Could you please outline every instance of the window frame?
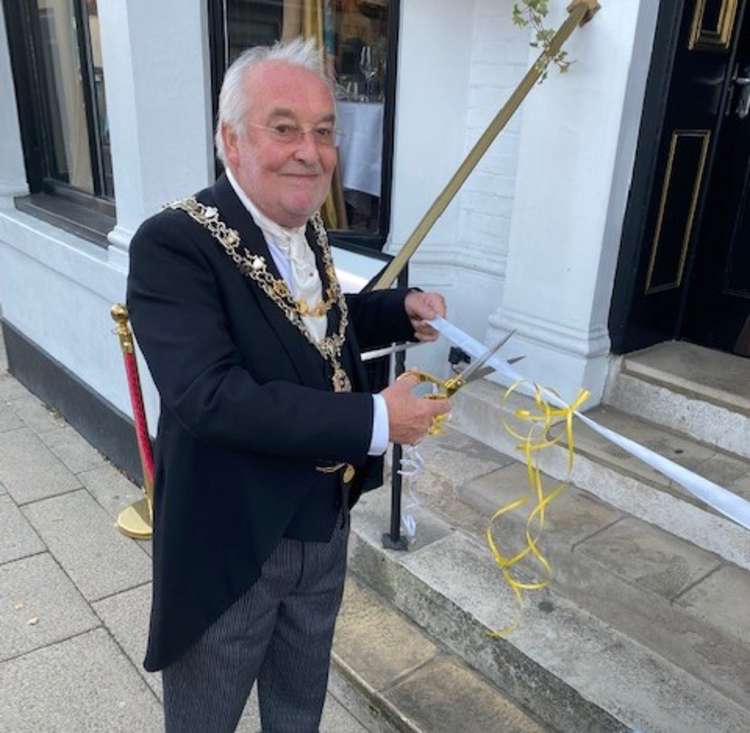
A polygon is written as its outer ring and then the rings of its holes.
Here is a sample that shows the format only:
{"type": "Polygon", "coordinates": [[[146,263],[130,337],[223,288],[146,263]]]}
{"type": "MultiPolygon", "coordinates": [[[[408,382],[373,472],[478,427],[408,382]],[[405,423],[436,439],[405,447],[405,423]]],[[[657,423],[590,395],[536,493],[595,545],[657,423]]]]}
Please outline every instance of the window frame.
{"type": "MultiPolygon", "coordinates": [[[[329,230],[329,239],[334,246],[368,256],[383,254],[379,259],[387,260],[391,257],[382,252],[390,234],[396,94],[396,87],[401,0],[390,0],[387,28],[388,38],[385,83],[381,177],[381,190],[377,233],[367,233],[344,230],[329,230]]],[[[212,118],[215,124],[218,117],[218,98],[228,58],[229,42],[226,7],[228,0],[209,0],[208,18],[211,77],[212,118]]],[[[224,169],[217,157],[215,162],[217,179],[224,169]]]]}
{"type": "Polygon", "coordinates": [[[41,40],[38,23],[35,17],[35,0],[3,0],[9,49],[29,195],[15,198],[16,207],[104,247],[108,246],[107,235],[116,224],[115,199],[104,194],[104,169],[98,111],[95,101],[93,64],[91,54],[89,27],[82,0],[73,0],[77,33],[78,50],[83,79],[82,85],[88,135],[94,195],[51,177],[53,167],[50,159],[51,143],[46,132],[50,116],[47,78],[41,59],[41,40]]]}

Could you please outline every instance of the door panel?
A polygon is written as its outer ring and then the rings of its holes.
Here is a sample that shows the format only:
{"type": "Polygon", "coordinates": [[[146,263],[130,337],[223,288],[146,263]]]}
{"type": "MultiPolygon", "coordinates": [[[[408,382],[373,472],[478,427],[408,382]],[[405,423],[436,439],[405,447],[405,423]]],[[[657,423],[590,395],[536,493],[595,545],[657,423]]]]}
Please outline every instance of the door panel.
{"type": "Polygon", "coordinates": [[[623,353],[682,336],[699,245],[703,240],[704,216],[716,166],[724,165],[716,157],[729,92],[741,20],[744,14],[745,0],[674,0],[662,1],[631,193],[624,229],[610,317],[610,330],[614,352],[623,353]]]}
{"type": "Polygon", "coordinates": [[[704,220],[698,240],[697,256],[692,272],[683,327],[680,335],[699,344],[732,352],[738,336],[750,313],[750,18],[745,18],[740,29],[730,88],[710,180],[704,220]]]}

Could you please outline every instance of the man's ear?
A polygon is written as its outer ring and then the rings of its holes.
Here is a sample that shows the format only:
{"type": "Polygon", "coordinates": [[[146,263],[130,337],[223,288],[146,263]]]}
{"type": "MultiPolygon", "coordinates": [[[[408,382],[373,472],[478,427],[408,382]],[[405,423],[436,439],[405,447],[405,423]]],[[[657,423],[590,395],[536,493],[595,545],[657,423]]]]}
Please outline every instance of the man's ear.
{"type": "Polygon", "coordinates": [[[221,134],[224,146],[225,155],[228,162],[231,163],[233,167],[237,166],[239,156],[238,141],[238,134],[232,127],[226,123],[222,123],[221,130],[221,134]]]}

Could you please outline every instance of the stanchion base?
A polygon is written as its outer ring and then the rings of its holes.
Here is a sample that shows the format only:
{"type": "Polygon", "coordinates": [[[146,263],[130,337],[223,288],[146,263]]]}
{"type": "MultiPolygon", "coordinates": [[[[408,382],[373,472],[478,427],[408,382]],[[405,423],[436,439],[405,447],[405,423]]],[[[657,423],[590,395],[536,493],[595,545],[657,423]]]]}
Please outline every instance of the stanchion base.
{"type": "Polygon", "coordinates": [[[150,509],[148,499],[144,497],[124,509],[119,515],[117,521],[117,528],[125,535],[134,539],[150,539],[152,536],[152,522],[150,509]]]}
{"type": "Polygon", "coordinates": [[[384,533],[382,536],[382,545],[384,549],[400,551],[408,551],[408,539],[401,535],[398,540],[394,541],[389,533],[384,533]]]}

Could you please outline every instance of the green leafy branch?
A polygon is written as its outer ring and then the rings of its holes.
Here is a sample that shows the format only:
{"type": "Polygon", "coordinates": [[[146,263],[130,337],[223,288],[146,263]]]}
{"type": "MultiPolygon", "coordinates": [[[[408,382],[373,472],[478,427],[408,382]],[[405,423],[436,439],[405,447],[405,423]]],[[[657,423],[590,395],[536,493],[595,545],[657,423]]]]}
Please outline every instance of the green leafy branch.
{"type": "MultiPolygon", "coordinates": [[[[574,62],[568,58],[566,50],[561,50],[553,56],[549,52],[551,43],[556,31],[545,27],[545,20],[549,11],[549,0],[519,0],[513,4],[512,17],[513,23],[521,28],[530,28],[534,34],[530,46],[534,48],[541,48],[546,58],[557,66],[561,73],[566,73],[574,62]]],[[[548,77],[548,70],[546,67],[540,79],[540,83],[548,77]]]]}

